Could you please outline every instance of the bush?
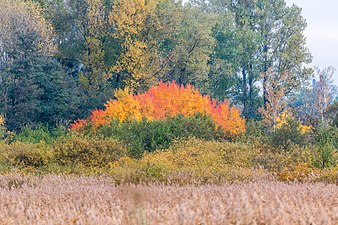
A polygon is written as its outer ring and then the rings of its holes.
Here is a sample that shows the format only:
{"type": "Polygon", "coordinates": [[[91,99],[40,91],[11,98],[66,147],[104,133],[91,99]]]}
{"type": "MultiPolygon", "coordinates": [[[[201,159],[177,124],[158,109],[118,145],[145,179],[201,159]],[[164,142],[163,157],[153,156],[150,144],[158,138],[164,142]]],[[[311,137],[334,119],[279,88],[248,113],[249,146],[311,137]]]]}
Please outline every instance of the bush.
{"type": "Polygon", "coordinates": [[[281,127],[277,129],[272,133],[271,132],[270,141],[272,147],[286,151],[290,150],[293,146],[304,146],[309,143],[310,139],[310,132],[306,132],[304,133],[299,129],[301,126],[300,122],[292,118],[288,118],[286,123],[281,126],[281,127]]]}
{"type": "Polygon", "coordinates": [[[77,137],[60,138],[53,144],[53,148],[55,152],[55,159],[58,164],[65,165],[79,165],[89,167],[106,167],[108,164],[117,160],[121,157],[127,155],[127,150],[123,144],[116,140],[108,138],[101,138],[77,137]]]}
{"type": "Polygon", "coordinates": [[[59,126],[53,129],[54,130],[49,130],[48,127],[40,125],[35,128],[37,129],[33,129],[29,126],[25,126],[21,131],[21,132],[17,134],[14,138],[16,140],[22,142],[35,143],[44,142],[50,144],[57,138],[66,135],[67,131],[64,126],[59,126]]]}
{"type": "Polygon", "coordinates": [[[0,140],[4,143],[9,143],[13,141],[15,134],[14,132],[8,131],[6,127],[5,120],[4,116],[0,114],[0,140]]]}
{"type": "Polygon", "coordinates": [[[317,168],[321,168],[322,169],[333,166],[336,166],[338,161],[338,153],[334,146],[331,144],[327,144],[329,143],[318,146],[317,146],[316,150],[314,154],[313,163],[317,168]]]}
{"type": "Polygon", "coordinates": [[[338,159],[338,128],[332,126],[326,125],[327,126],[321,125],[319,126],[318,126],[315,132],[315,142],[316,150],[314,154],[313,163],[316,167],[324,169],[324,168],[333,166],[333,167],[337,165],[338,159]]]}
{"type": "Polygon", "coordinates": [[[218,130],[210,117],[205,115],[198,114],[191,117],[178,116],[173,118],[169,118],[165,120],[153,121],[142,120],[141,122],[124,123],[120,125],[116,122],[111,124],[112,125],[103,127],[97,131],[97,135],[100,135],[104,137],[113,137],[121,141],[127,145],[131,156],[135,158],[140,158],[145,151],[150,152],[157,150],[169,148],[169,147],[174,140],[191,137],[194,137],[207,140],[218,140],[225,136],[219,128],[218,130]]]}
{"type": "Polygon", "coordinates": [[[315,139],[314,137],[315,144],[320,145],[329,144],[333,145],[337,150],[338,148],[338,127],[327,125],[322,125],[324,124],[320,125],[315,129],[315,139]]]}
{"type": "Polygon", "coordinates": [[[132,95],[128,89],[122,90],[116,90],[114,94],[117,99],[108,101],[105,105],[105,110],[101,110],[95,109],[88,120],[80,119],[71,124],[71,129],[80,133],[87,130],[86,127],[95,131],[99,128],[106,125],[110,125],[112,121],[117,121],[121,124],[135,121],[140,122],[145,118],[150,121],[154,120],[158,121],[179,116],[190,117],[197,114],[201,114],[209,116],[217,126],[221,128],[228,138],[235,138],[245,133],[245,119],[241,117],[240,110],[236,107],[231,105],[229,101],[220,102],[216,103],[216,101],[208,96],[202,94],[191,85],[183,86],[178,85],[174,82],[166,84],[160,82],[159,86],[152,86],[149,90],[142,94],[132,95]]]}
{"type": "Polygon", "coordinates": [[[111,176],[118,182],[130,182],[134,183],[145,182],[163,182],[171,184],[194,184],[221,183],[227,181],[231,181],[248,180],[252,178],[253,174],[250,159],[253,152],[246,145],[225,142],[209,141],[193,138],[175,142],[169,149],[145,154],[143,158],[138,160],[127,158],[122,158],[114,164],[110,171],[111,176]]]}
{"type": "Polygon", "coordinates": [[[47,145],[43,143],[34,144],[18,142],[14,142],[10,144],[4,144],[0,146],[0,152],[2,152],[2,163],[12,166],[19,167],[19,168],[30,167],[37,168],[45,166],[50,162],[54,160],[54,151],[47,145]]]}

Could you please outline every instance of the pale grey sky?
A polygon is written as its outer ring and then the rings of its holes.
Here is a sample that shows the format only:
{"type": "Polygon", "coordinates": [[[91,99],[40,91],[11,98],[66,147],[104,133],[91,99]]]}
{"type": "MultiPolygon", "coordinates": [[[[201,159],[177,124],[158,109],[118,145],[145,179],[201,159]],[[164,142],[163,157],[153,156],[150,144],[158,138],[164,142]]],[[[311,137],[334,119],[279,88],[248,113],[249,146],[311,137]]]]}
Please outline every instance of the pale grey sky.
{"type": "Polygon", "coordinates": [[[324,68],[330,66],[332,66],[337,69],[334,75],[335,84],[338,85],[338,0],[285,0],[288,5],[294,4],[302,8],[302,16],[306,19],[307,23],[307,27],[305,31],[305,35],[307,39],[307,46],[312,54],[313,58],[312,66],[319,66],[320,68],[324,68]]]}

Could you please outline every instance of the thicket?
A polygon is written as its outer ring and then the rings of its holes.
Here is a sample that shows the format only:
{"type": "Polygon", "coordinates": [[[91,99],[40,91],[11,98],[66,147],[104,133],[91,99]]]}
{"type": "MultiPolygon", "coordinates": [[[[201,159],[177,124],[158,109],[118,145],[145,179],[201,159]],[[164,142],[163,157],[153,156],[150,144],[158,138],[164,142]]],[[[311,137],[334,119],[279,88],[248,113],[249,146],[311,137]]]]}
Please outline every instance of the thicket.
{"type": "Polygon", "coordinates": [[[117,183],[132,182],[157,182],[185,184],[217,183],[259,179],[277,179],[285,181],[315,181],[336,182],[338,169],[337,134],[337,127],[327,124],[315,127],[303,124],[290,113],[284,113],[276,119],[276,125],[270,129],[261,121],[251,121],[246,124],[239,111],[227,101],[217,103],[209,97],[201,94],[192,86],[181,86],[174,83],[160,83],[142,94],[132,94],[126,90],[116,90],[115,99],[108,101],[103,110],[95,109],[88,119],[77,119],[69,129],[60,126],[53,129],[41,125],[34,129],[26,126],[17,134],[7,131],[4,120],[1,116],[0,172],[5,173],[17,170],[26,173],[50,173],[109,174],[117,183]]]}
{"type": "Polygon", "coordinates": [[[104,110],[95,109],[88,120],[80,119],[76,121],[71,125],[71,130],[79,134],[91,136],[98,136],[114,138],[121,141],[128,146],[129,154],[133,157],[138,158],[142,157],[143,153],[168,148],[174,140],[191,137],[194,137],[209,140],[231,140],[243,135],[245,131],[245,119],[240,116],[240,110],[232,105],[227,101],[216,103],[216,101],[208,96],[200,94],[198,90],[191,86],[178,85],[174,82],[165,84],[161,82],[158,86],[153,86],[146,92],[141,94],[133,95],[127,90],[117,90],[115,94],[116,99],[108,101],[104,110]]]}
{"type": "MultiPolygon", "coordinates": [[[[21,134],[16,135],[9,141],[3,141],[0,145],[0,168],[1,174],[16,171],[24,173],[101,174],[109,174],[116,183],[124,183],[157,182],[171,184],[197,184],[231,182],[262,179],[289,181],[321,181],[333,183],[337,182],[338,165],[337,164],[338,154],[335,146],[337,133],[334,127],[324,126],[307,133],[309,142],[306,144],[298,142],[298,138],[289,138],[287,147],[273,143],[276,134],[268,134],[263,131],[261,126],[252,122],[248,123],[246,135],[230,141],[226,139],[222,130],[215,129],[216,125],[210,117],[200,114],[190,117],[178,116],[162,120],[131,122],[121,124],[117,121],[93,130],[85,130],[81,133],[61,129],[51,132],[42,127],[36,130],[28,129],[21,134]]],[[[279,132],[288,132],[289,126],[299,124],[292,122],[286,122],[279,132]]],[[[299,129],[295,129],[294,134],[302,137],[303,133],[299,129]]]]}

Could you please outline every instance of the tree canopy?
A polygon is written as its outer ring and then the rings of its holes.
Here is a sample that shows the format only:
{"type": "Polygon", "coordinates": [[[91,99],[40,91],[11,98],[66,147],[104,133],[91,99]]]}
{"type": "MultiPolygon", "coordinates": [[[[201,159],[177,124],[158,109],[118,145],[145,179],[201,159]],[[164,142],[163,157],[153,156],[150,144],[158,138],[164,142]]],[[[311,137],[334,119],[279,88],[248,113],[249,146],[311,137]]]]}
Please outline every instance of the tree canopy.
{"type": "MultiPolygon", "coordinates": [[[[273,123],[285,108],[294,104],[301,104],[294,99],[302,93],[307,94],[305,84],[311,80],[314,70],[306,67],[312,58],[307,48],[304,33],[306,22],[301,13],[301,8],[294,5],[288,7],[284,0],[240,0],[217,1],[192,0],[187,2],[172,0],[65,0],[0,0],[0,82],[1,96],[0,113],[4,114],[10,127],[16,130],[24,124],[36,125],[40,123],[54,125],[60,123],[67,124],[75,118],[87,116],[96,108],[101,108],[114,94],[115,90],[127,88],[135,94],[146,92],[150,87],[159,83],[175,81],[179,85],[194,85],[204,95],[208,94],[217,101],[222,101],[226,98],[240,107],[243,116],[250,120],[263,118],[273,123]]],[[[322,118],[332,101],[330,100],[319,110],[322,118]]],[[[324,77],[318,77],[320,85],[324,77]]]]}

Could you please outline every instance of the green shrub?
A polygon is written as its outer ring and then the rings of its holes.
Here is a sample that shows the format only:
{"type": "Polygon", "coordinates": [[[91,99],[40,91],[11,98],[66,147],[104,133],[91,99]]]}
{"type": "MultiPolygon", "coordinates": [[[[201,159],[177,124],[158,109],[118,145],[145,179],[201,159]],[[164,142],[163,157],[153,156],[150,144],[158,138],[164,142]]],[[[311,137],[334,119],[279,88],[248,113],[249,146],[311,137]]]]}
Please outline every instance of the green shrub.
{"type": "Polygon", "coordinates": [[[255,153],[251,159],[251,161],[254,167],[261,167],[270,171],[271,172],[276,172],[276,173],[280,172],[284,169],[289,167],[290,168],[294,167],[300,164],[311,164],[311,158],[313,150],[311,147],[303,147],[295,146],[291,148],[287,151],[271,149],[271,147],[268,147],[263,144],[262,146],[255,146],[255,153]]]}
{"type": "Polygon", "coordinates": [[[179,116],[158,121],[150,121],[144,120],[140,122],[122,123],[124,124],[113,123],[109,126],[103,127],[97,131],[97,135],[100,135],[104,137],[113,137],[121,141],[127,145],[129,150],[129,153],[132,157],[139,158],[146,152],[152,152],[156,150],[169,148],[174,140],[191,137],[194,137],[207,140],[217,140],[224,137],[222,131],[216,128],[214,123],[210,117],[199,114],[198,113],[197,115],[190,117],[179,116]]]}
{"type": "Polygon", "coordinates": [[[116,140],[108,138],[101,138],[77,137],[73,137],[61,138],[54,142],[53,147],[55,154],[55,159],[58,164],[65,165],[80,165],[90,167],[104,167],[108,165],[108,164],[117,160],[121,157],[127,155],[127,150],[123,144],[116,140]]]}
{"type": "Polygon", "coordinates": [[[329,144],[333,145],[337,150],[338,148],[338,127],[327,125],[322,125],[324,124],[320,125],[315,129],[315,133],[314,136],[315,136],[314,140],[316,145],[320,145],[329,144]]]}
{"type": "Polygon", "coordinates": [[[252,121],[248,121],[246,125],[246,137],[250,137],[261,138],[266,136],[266,133],[264,125],[262,121],[250,120],[252,121]]]}
{"type": "Polygon", "coordinates": [[[319,125],[315,131],[315,147],[316,145],[313,161],[313,163],[316,167],[324,169],[324,168],[329,167],[336,166],[338,161],[338,128],[334,127],[335,126],[323,125],[319,125]]]}
{"type": "Polygon", "coordinates": [[[0,146],[0,150],[2,157],[2,163],[12,166],[21,168],[28,167],[32,167],[37,168],[45,166],[54,159],[54,151],[47,145],[43,143],[34,144],[18,142],[14,142],[10,144],[3,144],[0,146]]]}
{"type": "Polygon", "coordinates": [[[297,146],[304,146],[309,143],[310,139],[310,133],[303,133],[299,130],[300,124],[301,126],[300,122],[292,118],[288,119],[286,124],[284,124],[279,128],[272,132],[270,136],[270,142],[272,146],[272,147],[286,151],[290,150],[292,147],[297,146]]]}
{"type": "Polygon", "coordinates": [[[334,146],[331,144],[325,143],[327,144],[324,144],[319,146],[318,145],[314,154],[313,163],[317,168],[319,168],[323,169],[329,167],[336,166],[338,161],[338,153],[334,146]]]}
{"type": "Polygon", "coordinates": [[[29,126],[25,126],[15,137],[14,139],[17,141],[23,142],[34,143],[44,142],[50,144],[57,138],[60,137],[65,136],[67,132],[66,128],[62,126],[59,126],[53,129],[54,130],[49,130],[48,127],[40,125],[41,126],[38,126],[34,129],[29,126]]]}

